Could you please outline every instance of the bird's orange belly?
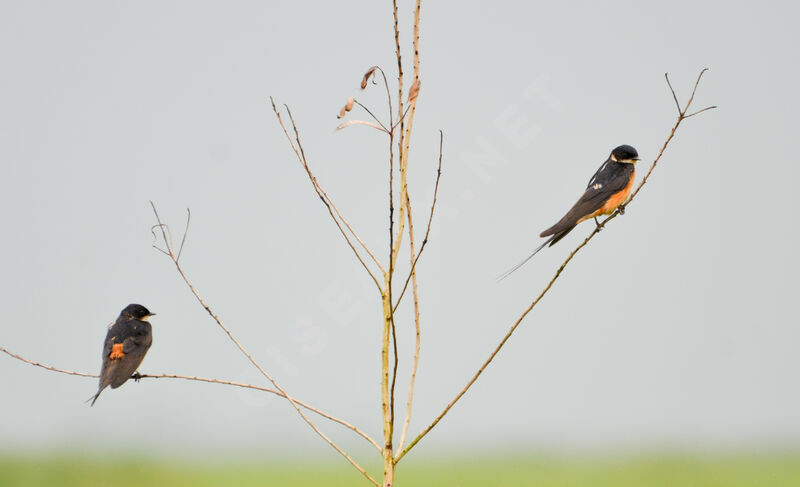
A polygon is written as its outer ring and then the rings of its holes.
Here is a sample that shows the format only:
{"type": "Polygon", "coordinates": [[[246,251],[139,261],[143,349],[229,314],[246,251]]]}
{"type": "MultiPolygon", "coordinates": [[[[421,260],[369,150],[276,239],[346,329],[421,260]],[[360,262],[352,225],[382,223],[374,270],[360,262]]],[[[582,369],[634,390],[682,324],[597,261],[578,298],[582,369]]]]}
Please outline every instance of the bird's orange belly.
{"type": "Polygon", "coordinates": [[[636,173],[632,174],[626,187],[622,190],[614,194],[596,211],[580,219],[578,223],[597,216],[610,214],[626,201],[630,194],[634,183],[636,173]]]}

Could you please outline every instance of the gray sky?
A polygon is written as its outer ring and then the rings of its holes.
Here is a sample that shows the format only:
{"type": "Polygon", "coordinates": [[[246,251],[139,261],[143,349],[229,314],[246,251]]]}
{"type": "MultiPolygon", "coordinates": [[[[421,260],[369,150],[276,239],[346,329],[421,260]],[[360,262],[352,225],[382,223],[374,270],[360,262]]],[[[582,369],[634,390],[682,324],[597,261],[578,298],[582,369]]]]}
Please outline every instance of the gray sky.
{"type": "MultiPolygon", "coordinates": [[[[524,4],[499,2],[424,2],[421,32],[422,84],[413,138],[410,183],[419,229],[423,228],[433,187],[439,128],[445,132],[444,171],[431,241],[419,266],[423,346],[411,433],[421,430],[457,392],[592,224],[586,223],[499,285],[494,278],[540,243],[538,234],[562,216],[615,145],[632,144],[641,154],[640,178],[668,134],[677,113],[662,74],[668,70],[680,98],[685,100],[700,68],[710,67],[696,98],[697,108],[716,103],[721,108],[686,122],[638,199],[579,255],[477,384],[419,447],[430,454],[442,448],[632,448],[647,447],[754,448],[800,445],[798,362],[796,181],[799,175],[793,151],[798,125],[797,6],[788,2],[748,6],[707,2],[674,2],[653,7],[634,2],[524,4]]],[[[337,111],[351,94],[385,114],[381,87],[358,93],[362,72],[376,63],[395,77],[390,2],[207,3],[4,2],[0,2],[0,228],[0,293],[4,298],[0,345],[28,357],[65,368],[97,373],[104,330],[126,304],[138,301],[153,310],[154,344],[140,370],[149,373],[182,373],[264,383],[195,301],[165,256],[152,249],[150,199],[178,232],[189,206],[194,219],[182,261],[189,276],[220,317],[289,392],[380,435],[379,370],[380,309],[374,288],[356,263],[298,165],[267,103],[268,95],[292,106],[312,166],[323,185],[369,245],[386,254],[385,139],[365,126],[334,133],[337,111]]],[[[150,380],[104,393],[93,409],[83,402],[95,391],[96,381],[47,372],[0,356],[1,407],[0,448],[142,449],[187,452],[224,448],[317,449],[335,457],[283,401],[254,393],[195,383],[150,380]]],[[[400,319],[401,370],[398,391],[406,390],[413,327],[406,311],[400,319]]],[[[344,430],[319,422],[357,453],[369,451],[344,430]]],[[[403,2],[404,46],[410,41],[410,2],[403,2]]]]}

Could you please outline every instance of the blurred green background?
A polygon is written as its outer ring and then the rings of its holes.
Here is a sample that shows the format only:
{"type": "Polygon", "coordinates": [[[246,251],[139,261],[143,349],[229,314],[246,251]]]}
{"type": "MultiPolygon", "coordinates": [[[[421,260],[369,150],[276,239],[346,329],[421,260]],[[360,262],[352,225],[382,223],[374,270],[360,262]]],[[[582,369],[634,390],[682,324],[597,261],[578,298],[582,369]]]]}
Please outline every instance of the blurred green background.
{"type": "MultiPolygon", "coordinates": [[[[795,487],[800,485],[800,454],[769,454],[710,456],[669,455],[610,457],[537,457],[509,456],[446,458],[416,462],[411,459],[399,467],[397,481],[405,486],[530,486],[547,487],[612,486],[616,487],[637,486],[752,487],[795,487]]],[[[234,485],[239,486],[324,486],[328,487],[370,485],[360,475],[343,462],[322,461],[318,462],[287,461],[278,463],[228,460],[207,462],[171,461],[142,457],[96,459],[62,456],[28,457],[5,454],[0,459],[0,485],[4,487],[51,486],[119,487],[145,485],[202,486],[234,485]]],[[[379,472],[379,465],[371,465],[372,472],[379,472]]]]}

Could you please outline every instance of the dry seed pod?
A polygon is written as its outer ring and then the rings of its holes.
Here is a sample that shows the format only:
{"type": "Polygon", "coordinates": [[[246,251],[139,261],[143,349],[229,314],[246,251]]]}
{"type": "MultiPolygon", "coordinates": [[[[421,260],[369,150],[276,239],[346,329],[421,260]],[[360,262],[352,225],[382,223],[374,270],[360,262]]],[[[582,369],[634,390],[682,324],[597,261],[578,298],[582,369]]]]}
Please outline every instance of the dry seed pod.
{"type": "Polygon", "coordinates": [[[378,66],[373,66],[367,70],[362,79],[361,85],[361,89],[364,90],[366,87],[370,77],[373,75],[378,68],[378,66]]]}
{"type": "Polygon", "coordinates": [[[355,102],[354,98],[353,97],[349,97],[345,105],[340,111],[337,117],[338,118],[340,119],[344,117],[346,113],[347,112],[351,111],[352,108],[355,102]]]}

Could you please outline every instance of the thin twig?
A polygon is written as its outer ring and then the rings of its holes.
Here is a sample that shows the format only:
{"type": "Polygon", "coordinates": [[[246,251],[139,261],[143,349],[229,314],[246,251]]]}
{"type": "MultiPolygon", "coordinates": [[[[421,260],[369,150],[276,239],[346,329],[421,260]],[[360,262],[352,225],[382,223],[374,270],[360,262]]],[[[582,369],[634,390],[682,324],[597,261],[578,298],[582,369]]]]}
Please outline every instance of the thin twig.
{"type": "Polygon", "coordinates": [[[98,378],[99,376],[95,374],[91,374],[87,373],[68,370],[55,367],[43,364],[26,358],[11,352],[3,347],[0,347],[0,351],[16,359],[26,363],[52,371],[65,374],[93,378],[98,378]]]}
{"type": "Polygon", "coordinates": [[[374,115],[372,111],[357,100],[354,99],[354,102],[358,105],[364,110],[380,125],[380,129],[384,132],[389,133],[389,129],[374,115]]]}
{"type": "Polygon", "coordinates": [[[706,111],[717,108],[717,106],[710,106],[705,108],[704,108],[687,115],[683,116],[684,119],[692,117],[706,111]]]}
{"type": "MultiPolygon", "coordinates": [[[[227,385],[270,393],[281,397],[285,397],[280,391],[256,385],[219,379],[175,374],[139,374],[136,379],[152,378],[156,379],[163,378],[179,379],[227,385]]],[[[322,411],[299,400],[295,399],[296,402],[304,408],[341,425],[353,431],[369,442],[380,452],[380,446],[372,438],[358,428],[347,422],[322,411]]],[[[0,346],[0,351],[20,361],[55,372],[71,375],[98,379],[99,375],[74,371],[59,368],[39,363],[11,352],[0,346]]]]}
{"type": "Polygon", "coordinates": [[[668,73],[665,73],[665,78],[672,95],[676,105],[679,115],[683,114],[677,97],[673,87],[672,86],[668,76],[668,73]]]}
{"type": "Polygon", "coordinates": [[[390,91],[386,74],[380,66],[376,66],[376,68],[381,74],[384,81],[387,97],[388,106],[389,114],[389,126],[392,127],[392,131],[394,129],[393,114],[392,101],[390,91]]]}
{"type": "Polygon", "coordinates": [[[410,107],[410,104],[405,110],[404,112],[398,121],[394,123],[391,128],[393,130],[402,122],[404,121],[405,116],[408,112],[410,107]]]}
{"type": "MultiPolygon", "coordinates": [[[[440,130],[440,141],[439,160],[434,191],[433,195],[433,199],[425,236],[421,245],[420,250],[412,264],[411,271],[414,270],[428,242],[434,210],[436,205],[440,178],[442,173],[441,169],[442,161],[442,154],[443,134],[440,130]]],[[[404,284],[402,291],[394,306],[395,312],[399,305],[408,286],[411,279],[411,272],[409,272],[404,284]]]]}
{"type": "MultiPolygon", "coordinates": [[[[395,331],[392,292],[393,276],[397,254],[404,230],[404,206],[401,200],[397,234],[397,238],[395,242],[393,189],[394,183],[394,153],[393,149],[394,137],[394,123],[390,134],[389,187],[389,271],[385,276],[384,282],[385,288],[382,293],[383,321],[383,327],[381,351],[381,411],[384,437],[382,454],[383,464],[383,487],[391,487],[394,482],[394,455],[393,444],[394,422],[394,378],[390,393],[388,356],[391,333],[395,331]]],[[[401,129],[399,133],[397,144],[398,154],[398,164],[402,176],[404,162],[403,155],[403,141],[404,133],[402,129],[403,102],[402,98],[403,84],[403,75],[399,36],[399,27],[397,1],[393,0],[393,11],[396,54],[398,65],[398,117],[401,121],[401,129]]],[[[399,359],[395,351],[394,368],[393,377],[395,377],[399,359]]]]}
{"type": "Polygon", "coordinates": [[[289,395],[276,381],[251,355],[211,309],[197,291],[182,269],[173,251],[170,243],[167,239],[164,227],[161,221],[154,204],[151,200],[151,205],[158,224],[160,226],[165,243],[170,258],[175,265],[178,272],[192,293],[201,305],[218,325],[227,335],[240,351],[263,376],[272,383],[273,386],[282,393],[283,397],[289,401],[304,421],[322,438],[367,478],[376,485],[379,485],[371,476],[334,442],[318,428],[304,412],[294,398],[289,395]]]}
{"type": "MultiPolygon", "coordinates": [[[[611,220],[619,214],[619,209],[601,222],[599,226],[595,227],[582,243],[575,248],[561,265],[549,282],[541,292],[524,311],[511,327],[483,364],[468,382],[447,405],[431,424],[427,427],[395,458],[397,462],[420,441],[427,433],[431,431],[475,382],[492,361],[517,328],[528,314],[550,289],[576,254],[611,220]]],[[[692,103],[688,103],[685,109],[681,111],[676,122],[672,128],[669,135],[664,143],[645,176],[631,195],[626,204],[629,205],[644,185],[672,139],[682,121],[686,118],[684,114],[692,103]]],[[[703,70],[698,78],[695,88],[695,91],[700,78],[705,70],[703,70]]],[[[694,90],[692,96],[691,101],[694,95],[694,90]]]]}
{"type": "Polygon", "coordinates": [[[685,119],[685,115],[693,101],[696,93],[697,88],[701,79],[703,75],[709,68],[702,69],[697,78],[691,94],[689,99],[685,107],[681,113],[681,114],[685,119]]]}
{"type": "MultiPolygon", "coordinates": [[[[398,119],[402,121],[403,109],[403,103],[402,99],[403,87],[403,71],[399,33],[399,29],[398,10],[397,1],[393,0],[393,17],[394,23],[395,45],[398,68],[398,119]]],[[[401,137],[402,135],[402,129],[401,131],[401,137]]]]}
{"type": "MultiPolygon", "coordinates": [[[[285,398],[284,394],[277,390],[250,384],[232,381],[202,377],[171,374],[161,374],[153,375],[149,374],[139,375],[139,378],[170,378],[204,382],[227,385],[267,392],[285,398]]],[[[368,435],[357,427],[345,421],[307,404],[301,400],[295,399],[295,402],[302,407],[351,430],[366,440],[371,444],[380,452],[381,450],[380,445],[368,435]]]]}
{"type": "MultiPolygon", "coordinates": [[[[334,217],[332,210],[338,218],[375,263],[383,274],[385,270],[373,253],[358,235],[322,187],[316,178],[312,173],[304,153],[304,150],[300,141],[299,133],[291,112],[288,106],[284,105],[289,116],[296,138],[298,150],[294,150],[298,157],[319,196],[328,209],[329,213],[334,217]]],[[[380,289],[376,278],[366,265],[337,220],[333,218],[339,229],[352,249],[356,254],[359,260],[373,279],[377,287],[380,289]]],[[[277,111],[273,100],[272,106],[280,124],[294,149],[291,139],[280,115],[277,111]]]]}
{"type": "MultiPolygon", "coordinates": [[[[398,346],[397,341],[396,327],[393,314],[392,313],[391,324],[391,328],[394,360],[390,390],[390,416],[393,427],[394,426],[395,410],[395,389],[399,364],[398,346]]],[[[393,301],[389,298],[389,305],[393,301]]]]}
{"type": "MultiPolygon", "coordinates": [[[[396,329],[393,310],[391,306],[393,301],[392,293],[393,279],[397,252],[395,248],[394,229],[394,167],[393,144],[394,132],[389,134],[390,159],[389,164],[389,186],[388,190],[389,210],[389,270],[384,289],[385,312],[389,314],[384,317],[384,334],[382,346],[382,412],[384,419],[384,459],[390,461],[393,454],[392,442],[393,436],[395,401],[395,388],[399,359],[397,348],[396,329]],[[388,369],[388,334],[390,330],[393,347],[393,364],[391,380],[389,384],[388,369]]],[[[401,200],[400,222],[398,229],[397,246],[399,247],[403,232],[403,208],[401,200]]],[[[402,165],[402,155],[398,153],[399,159],[398,163],[402,165]]]]}
{"type": "MultiPolygon", "coordinates": [[[[443,137],[442,130],[440,133],[439,160],[432,204],[426,232],[419,253],[415,255],[412,217],[409,197],[409,210],[408,214],[411,269],[409,275],[413,283],[414,308],[415,320],[415,348],[408,390],[407,409],[401,434],[397,449],[401,451],[405,442],[411,418],[414,394],[415,379],[417,374],[420,354],[421,342],[421,332],[419,312],[419,302],[415,268],[420,256],[426,245],[430,232],[432,219],[437,199],[438,189],[441,172],[443,137]]],[[[407,278],[402,292],[395,306],[396,310],[408,285],[409,280],[407,278]]]]}
{"type": "Polygon", "coordinates": [[[374,255],[358,236],[318,182],[308,166],[307,162],[304,158],[302,149],[298,149],[295,145],[272,98],[270,97],[273,110],[289,142],[299,161],[305,170],[318,196],[326,207],[335,224],[356,256],[359,261],[370,276],[378,289],[382,289],[377,279],[364,261],[342,226],[343,223],[345,226],[364,249],[383,273],[385,274],[385,271],[377,259],[374,255]]]}
{"type": "MultiPolygon", "coordinates": [[[[410,108],[405,113],[403,109],[402,84],[403,80],[402,65],[399,40],[399,32],[397,26],[397,2],[393,1],[395,25],[396,50],[398,62],[398,111],[400,122],[400,136],[398,142],[399,151],[398,157],[401,186],[400,216],[398,222],[397,239],[392,250],[392,265],[398,256],[404,230],[404,213],[411,213],[409,192],[407,186],[408,163],[410,148],[410,141],[415,111],[418,98],[419,82],[419,18],[421,1],[417,0],[414,13],[413,30],[413,64],[414,82],[409,93],[416,90],[415,96],[409,96],[408,104],[410,108]]],[[[392,297],[390,291],[389,296],[389,312],[393,321],[394,311],[392,297]]],[[[392,423],[390,427],[387,445],[391,445],[391,436],[393,432],[394,411],[392,409],[392,423]]],[[[396,459],[392,456],[384,459],[396,464],[396,459]]],[[[388,286],[391,290],[391,274],[388,286]]],[[[388,455],[394,454],[389,450],[388,455]]],[[[412,275],[413,280],[416,275],[412,275]]]]}
{"type": "Polygon", "coordinates": [[[188,233],[189,227],[190,225],[191,213],[189,208],[187,208],[187,219],[185,229],[179,249],[176,260],[180,260],[180,259],[188,233]]]}

